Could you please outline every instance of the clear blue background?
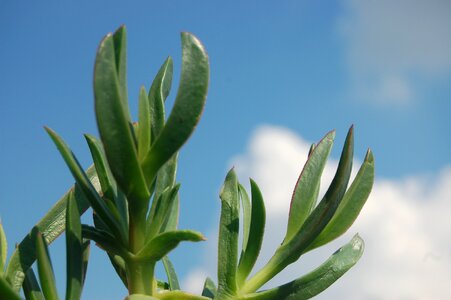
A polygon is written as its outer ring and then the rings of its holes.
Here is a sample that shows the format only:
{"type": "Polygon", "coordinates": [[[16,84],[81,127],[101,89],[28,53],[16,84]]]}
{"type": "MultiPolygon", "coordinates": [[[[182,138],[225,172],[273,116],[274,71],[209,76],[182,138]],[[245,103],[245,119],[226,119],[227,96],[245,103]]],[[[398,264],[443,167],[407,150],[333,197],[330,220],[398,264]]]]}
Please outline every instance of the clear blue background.
{"type": "MultiPolygon", "coordinates": [[[[206,231],[219,214],[218,192],[231,157],[243,151],[253,130],[259,125],[268,123],[288,127],[309,140],[317,140],[330,129],[337,128],[337,140],[342,141],[348,126],[356,125],[356,153],[360,159],[369,145],[377,157],[377,174],[386,178],[395,178],[409,174],[434,172],[450,162],[451,73],[447,72],[436,80],[413,79],[419,101],[407,106],[378,105],[361,100],[350,92],[352,80],[347,63],[345,42],[336,25],[346,7],[341,1],[227,1],[222,3],[210,1],[63,1],[1,1],[0,5],[0,215],[10,243],[9,251],[71,185],[73,179],[43,128],[45,124],[57,131],[71,147],[86,168],[92,161],[82,133],[97,133],[93,108],[92,75],[95,52],[101,37],[125,23],[128,30],[128,75],[130,104],[135,117],[138,89],[143,84],[148,88],[160,65],[169,54],[174,58],[175,78],[170,99],[175,96],[180,68],[180,31],[191,31],[202,41],[209,53],[211,66],[211,82],[206,108],[198,129],[181,153],[178,180],[182,183],[180,227],[206,231]]],[[[120,299],[126,293],[106,262],[97,262],[90,268],[85,293],[86,299],[120,299]]],[[[202,245],[184,245],[171,255],[182,276],[201,261],[202,245]]],[[[65,281],[63,243],[59,241],[53,253],[59,276],[57,280],[62,294],[65,281]]],[[[93,258],[105,256],[96,249],[93,258]]]]}

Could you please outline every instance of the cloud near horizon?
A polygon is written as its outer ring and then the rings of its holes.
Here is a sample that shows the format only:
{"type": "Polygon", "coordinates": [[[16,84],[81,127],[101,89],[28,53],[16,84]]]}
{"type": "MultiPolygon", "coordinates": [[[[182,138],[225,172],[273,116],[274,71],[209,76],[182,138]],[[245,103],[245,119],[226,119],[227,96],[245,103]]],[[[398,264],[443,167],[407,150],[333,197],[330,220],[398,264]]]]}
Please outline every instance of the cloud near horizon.
{"type": "MultiPolygon", "coordinates": [[[[366,249],[361,260],[329,289],[315,299],[419,299],[448,299],[451,292],[451,274],[448,267],[451,263],[451,230],[449,226],[449,213],[451,209],[451,166],[447,166],[435,175],[416,175],[394,180],[377,177],[370,197],[356,222],[345,235],[329,245],[302,256],[299,261],[291,265],[269,283],[267,287],[276,286],[301,276],[320,264],[337,249],[351,239],[354,234],[358,232],[366,242],[366,249]]],[[[254,270],[258,270],[269,258],[282,240],[285,233],[290,197],[298,176],[306,159],[310,143],[286,128],[270,126],[261,126],[254,133],[250,140],[247,152],[234,157],[231,162],[235,166],[241,182],[246,183],[248,177],[252,177],[259,185],[264,196],[267,213],[267,219],[264,243],[260,257],[254,270]]],[[[183,288],[195,292],[199,292],[207,275],[216,280],[217,224],[212,224],[202,267],[192,270],[183,281],[183,288]]],[[[322,189],[327,188],[332,178],[338,162],[331,158],[324,171],[322,189]]],[[[354,174],[361,164],[354,162],[354,174]]],[[[335,146],[342,145],[342,141],[336,141],[335,146]]]]}
{"type": "Polygon", "coordinates": [[[412,103],[416,98],[418,91],[415,86],[420,77],[422,82],[451,73],[451,2],[438,0],[425,1],[421,0],[408,0],[392,1],[388,0],[374,1],[345,0],[344,5],[344,10],[337,23],[337,27],[344,42],[346,59],[351,79],[351,88],[356,98],[378,104],[405,105],[412,103]]]}

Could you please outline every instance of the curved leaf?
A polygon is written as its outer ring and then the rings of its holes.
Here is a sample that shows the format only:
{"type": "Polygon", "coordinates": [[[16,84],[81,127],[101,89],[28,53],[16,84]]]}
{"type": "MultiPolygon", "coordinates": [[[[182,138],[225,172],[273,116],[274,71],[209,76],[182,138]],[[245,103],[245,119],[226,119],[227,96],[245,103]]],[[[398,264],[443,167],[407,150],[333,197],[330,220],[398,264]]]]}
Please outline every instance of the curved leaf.
{"type": "Polygon", "coordinates": [[[213,299],[216,298],[217,290],[217,288],[215,284],[211,278],[209,277],[207,277],[205,281],[202,293],[202,297],[203,296],[213,299]]]}
{"type": "MultiPolygon", "coordinates": [[[[52,242],[65,230],[65,223],[66,207],[68,198],[73,196],[75,199],[82,215],[89,207],[89,203],[86,199],[78,184],[70,188],[68,192],[60,198],[57,202],[35,226],[45,237],[49,244],[52,242]]],[[[31,231],[19,244],[11,256],[6,271],[6,278],[11,284],[15,291],[19,291],[25,277],[25,272],[29,269],[36,259],[35,238],[31,231]]],[[[96,190],[100,192],[101,190],[95,170],[94,166],[91,166],[87,169],[86,174],[96,190]]]]}
{"type": "Polygon", "coordinates": [[[221,212],[219,229],[218,260],[218,295],[225,295],[232,296],[236,293],[237,287],[236,275],[238,259],[238,245],[239,223],[239,202],[238,181],[233,168],[228,173],[220,193],[221,205],[221,212]]]}
{"type": "Polygon", "coordinates": [[[139,161],[143,160],[147,154],[150,148],[151,142],[151,115],[149,101],[146,92],[145,87],[142,86],[139,93],[139,98],[138,121],[138,157],[139,161]]]}
{"type": "Polygon", "coordinates": [[[326,261],[316,269],[300,278],[278,287],[266,291],[245,295],[237,299],[243,300],[277,300],[281,299],[288,300],[300,300],[309,299],[319,294],[331,285],[352,267],[353,267],[360,258],[364,250],[364,242],[357,234],[350,242],[338,250],[326,261]]]}
{"type": "Polygon", "coordinates": [[[108,161],[109,165],[117,183],[128,197],[131,206],[136,206],[135,209],[145,208],[150,195],[146,185],[143,173],[139,164],[133,129],[126,111],[127,104],[121,95],[115,55],[116,51],[112,35],[108,34],[102,41],[98,49],[95,63],[94,78],[95,109],[98,128],[108,161]]]}
{"type": "Polygon", "coordinates": [[[180,242],[184,241],[188,241],[197,242],[205,240],[205,237],[200,233],[195,231],[189,230],[179,230],[175,231],[169,231],[161,233],[156,236],[151,240],[147,242],[144,246],[135,256],[137,260],[150,261],[157,261],[161,259],[177,246],[180,242]]]}
{"type": "Polygon", "coordinates": [[[149,93],[148,97],[150,112],[150,117],[152,121],[152,142],[160,134],[164,126],[165,122],[165,108],[164,103],[170,91],[172,83],[173,67],[173,62],[171,57],[168,57],[160,68],[152,83],[149,93]]]}
{"type": "Polygon", "coordinates": [[[330,221],[313,243],[306,250],[306,252],[330,242],[346,232],[356,219],[367,200],[372,189],[374,178],[374,158],[371,150],[368,150],[365,159],[348,191],[344,195],[343,199],[338,207],[336,212],[330,221]]]}
{"type": "Polygon", "coordinates": [[[15,300],[21,300],[20,296],[16,292],[9,284],[6,278],[0,276],[0,295],[2,299],[15,300]]]}
{"type": "Polygon", "coordinates": [[[320,185],[321,177],[323,171],[330,153],[335,137],[335,131],[331,131],[319,142],[317,146],[312,145],[307,162],[306,162],[297,182],[291,200],[287,231],[284,241],[285,244],[292,239],[302,226],[316,203],[317,198],[320,185]]]}
{"type": "Polygon", "coordinates": [[[163,129],[152,146],[142,165],[146,178],[147,184],[149,187],[161,166],[173,156],[188,139],[197,125],[205,103],[208,86],[209,76],[209,68],[208,57],[200,41],[192,35],[188,33],[182,33],[182,67],[180,83],[174,106],[168,119],[163,129]]]}
{"type": "Polygon", "coordinates": [[[252,200],[251,219],[249,233],[249,239],[247,243],[247,246],[244,250],[240,258],[237,274],[237,281],[240,286],[242,284],[250,273],[259,255],[263,239],[266,217],[265,207],[262,195],[256,183],[251,178],[251,190],[252,200]]]}
{"type": "Polygon", "coordinates": [[[115,61],[116,70],[119,84],[119,90],[123,104],[125,115],[129,123],[131,119],[129,109],[128,101],[127,84],[126,75],[127,57],[126,48],[127,44],[126,35],[126,28],[124,24],[113,33],[115,61]]]}
{"type": "Polygon", "coordinates": [[[176,272],[172,263],[167,256],[163,256],[162,260],[166,274],[168,279],[169,289],[172,290],[180,290],[180,287],[176,272]]]}

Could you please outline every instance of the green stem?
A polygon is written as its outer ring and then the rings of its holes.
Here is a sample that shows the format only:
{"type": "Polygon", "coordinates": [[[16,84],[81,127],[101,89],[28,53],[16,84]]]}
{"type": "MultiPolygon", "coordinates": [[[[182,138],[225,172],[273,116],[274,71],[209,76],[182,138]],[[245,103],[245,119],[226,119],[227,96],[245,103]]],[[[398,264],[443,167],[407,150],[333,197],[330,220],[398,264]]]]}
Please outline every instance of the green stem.
{"type": "Polygon", "coordinates": [[[254,293],[255,292],[266,283],[281,271],[284,267],[281,263],[279,258],[275,254],[270,260],[270,261],[244,284],[239,293],[242,294],[254,293]]]}

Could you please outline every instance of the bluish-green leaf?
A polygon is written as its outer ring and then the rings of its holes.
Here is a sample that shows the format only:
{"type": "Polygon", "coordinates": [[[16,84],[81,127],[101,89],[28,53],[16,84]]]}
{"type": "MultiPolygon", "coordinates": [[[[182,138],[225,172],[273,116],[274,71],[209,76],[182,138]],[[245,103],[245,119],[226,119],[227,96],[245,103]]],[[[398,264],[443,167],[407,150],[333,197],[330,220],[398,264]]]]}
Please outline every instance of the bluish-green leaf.
{"type": "Polygon", "coordinates": [[[27,272],[26,273],[25,279],[23,285],[23,289],[26,300],[45,300],[44,296],[42,293],[41,289],[34,273],[33,268],[29,268],[27,272]]]}
{"type": "Polygon", "coordinates": [[[352,267],[353,267],[360,258],[364,249],[364,242],[357,234],[350,242],[337,251],[326,261],[316,269],[300,278],[278,287],[261,292],[248,294],[238,298],[240,300],[302,300],[309,299],[317,295],[326,289],[331,285],[352,267]]]}
{"type": "Polygon", "coordinates": [[[55,278],[46,242],[42,234],[36,230],[36,240],[37,260],[38,272],[43,294],[44,294],[46,300],[55,300],[59,299],[57,292],[55,278]]]}
{"type": "MultiPolygon", "coordinates": [[[[77,184],[67,191],[35,226],[46,238],[46,240],[50,243],[56,239],[65,229],[65,220],[67,200],[72,194],[76,201],[81,213],[84,213],[89,207],[89,203],[85,197],[78,184],[77,184]]],[[[6,277],[11,284],[15,291],[19,291],[25,277],[25,273],[35,261],[36,258],[35,237],[30,231],[24,238],[15,249],[9,260],[6,272],[6,277]]],[[[93,165],[87,169],[86,173],[89,179],[97,191],[97,192],[101,192],[101,188],[93,165]]]]}
{"type": "Polygon", "coordinates": [[[322,174],[331,150],[334,140],[335,132],[331,131],[319,142],[317,146],[311,147],[311,152],[296,184],[291,201],[290,208],[287,231],[284,241],[285,244],[292,239],[302,226],[316,203],[322,174]]]}
{"type": "Polygon", "coordinates": [[[185,241],[197,242],[205,240],[204,236],[200,233],[195,231],[189,230],[178,230],[176,231],[169,231],[161,233],[156,236],[151,240],[147,242],[144,246],[136,255],[136,259],[146,261],[157,261],[161,259],[177,246],[180,242],[185,241]]]}
{"type": "Polygon", "coordinates": [[[167,275],[169,287],[170,290],[180,290],[180,286],[179,283],[178,278],[173,265],[168,256],[164,256],[162,259],[166,275],[167,275]]]}
{"type": "Polygon", "coordinates": [[[127,252],[122,246],[118,245],[117,240],[110,233],[100,229],[84,224],[82,224],[82,234],[83,238],[93,240],[101,248],[111,254],[117,254],[123,256],[127,255],[127,252]]]}
{"type": "Polygon", "coordinates": [[[128,211],[127,202],[121,190],[118,190],[115,180],[108,165],[108,163],[104,153],[103,145],[98,139],[91,135],[85,134],[85,137],[89,146],[99,181],[102,188],[103,198],[107,200],[106,204],[109,206],[110,210],[119,222],[126,237],[128,236],[128,211]],[[112,203],[114,203],[114,209],[110,208],[112,203]]]}
{"type": "Polygon", "coordinates": [[[107,225],[111,231],[119,235],[123,242],[126,240],[126,234],[116,218],[114,216],[109,210],[103,199],[102,200],[96,190],[89,180],[88,177],[78,162],[74,155],[65,143],[53,130],[46,128],[47,131],[54,142],[69,168],[74,178],[80,187],[94,210],[98,215],[107,225]]]}
{"type": "Polygon", "coordinates": [[[242,248],[241,255],[245,252],[249,238],[249,234],[251,221],[252,216],[251,215],[252,212],[251,201],[244,187],[240,184],[238,184],[239,191],[239,195],[241,200],[243,216],[243,231],[242,248]]]}
{"type": "Polygon", "coordinates": [[[153,203],[149,217],[147,230],[146,237],[147,240],[151,239],[157,234],[161,232],[162,225],[163,225],[168,217],[175,200],[177,196],[180,186],[179,184],[171,188],[169,188],[164,191],[157,200],[157,201],[153,203]]]}
{"type": "Polygon", "coordinates": [[[0,276],[2,276],[4,271],[4,268],[6,264],[7,252],[7,241],[5,233],[0,219],[0,276]]]}
{"type": "Polygon", "coordinates": [[[115,62],[117,74],[119,85],[119,90],[123,104],[125,115],[129,123],[131,119],[129,111],[127,85],[126,67],[127,65],[127,43],[126,30],[125,25],[123,25],[115,31],[113,35],[114,46],[115,62]]]}
{"type": "Polygon", "coordinates": [[[205,281],[202,293],[202,297],[203,296],[213,299],[216,297],[217,292],[217,288],[215,284],[211,278],[209,277],[207,277],[205,281]]]}
{"type": "Polygon", "coordinates": [[[221,212],[219,229],[218,260],[218,295],[233,296],[237,290],[237,283],[236,276],[238,260],[238,245],[239,223],[239,194],[237,177],[234,170],[232,168],[228,173],[220,193],[221,205],[221,212]]]}
{"type": "Polygon", "coordinates": [[[250,180],[251,186],[252,205],[251,212],[251,220],[249,230],[248,240],[240,258],[237,274],[237,281],[239,285],[242,285],[251,271],[259,255],[263,239],[266,219],[266,213],[262,194],[257,184],[252,179],[250,180]]]}
{"type": "Polygon", "coordinates": [[[143,163],[143,170],[147,177],[147,184],[150,185],[157,172],[181,147],[188,139],[194,130],[199,121],[205,102],[207,93],[209,77],[209,68],[208,57],[200,41],[192,35],[188,33],[182,33],[182,67],[180,83],[174,105],[170,115],[163,129],[152,146],[150,151],[143,163]]]}
{"type": "Polygon", "coordinates": [[[78,210],[77,204],[74,198],[70,197],[67,203],[66,216],[66,266],[67,266],[66,300],[77,300],[81,297],[83,278],[83,260],[82,237],[80,217],[79,208],[78,210]]]}
{"type": "Polygon", "coordinates": [[[151,143],[151,117],[150,106],[148,98],[146,92],[145,87],[141,87],[139,95],[138,123],[138,155],[139,161],[143,160],[149,151],[151,143]]]}
{"type": "Polygon", "coordinates": [[[374,158],[372,152],[368,150],[364,161],[360,169],[350,187],[345,194],[333,217],[321,233],[306,251],[309,251],[330,242],[346,232],[356,219],[367,200],[372,189],[374,178],[374,158]]]}
{"type": "Polygon", "coordinates": [[[0,293],[1,299],[16,300],[21,300],[21,299],[19,295],[13,288],[8,282],[7,279],[1,276],[0,277],[0,293]]]}
{"type": "Polygon", "coordinates": [[[160,68],[152,83],[148,96],[150,112],[150,116],[152,120],[152,143],[161,132],[164,126],[165,122],[165,107],[164,103],[170,91],[172,83],[173,69],[173,62],[171,57],[168,57],[160,68]]]}
{"type": "Polygon", "coordinates": [[[88,264],[90,253],[90,240],[84,240],[82,244],[82,262],[83,268],[82,281],[82,285],[83,287],[86,278],[87,268],[88,268],[88,264]]]}
{"type": "Polygon", "coordinates": [[[254,292],[281,271],[288,265],[296,261],[321,232],[330,221],[337,209],[342,199],[348,184],[352,167],[353,147],[353,127],[351,127],[348,133],[336,173],[329,188],[321,201],[308,217],[302,226],[295,235],[287,243],[283,243],[277,250],[266,266],[259,271],[250,279],[246,283],[244,289],[247,292],[254,292]]]}
{"type": "Polygon", "coordinates": [[[108,34],[102,41],[98,49],[96,59],[94,73],[94,83],[95,109],[98,128],[108,161],[112,172],[118,184],[129,200],[129,204],[135,210],[146,209],[150,195],[146,185],[144,176],[139,163],[132,124],[127,116],[126,104],[120,92],[120,85],[116,68],[115,47],[112,34],[108,34]]]}

